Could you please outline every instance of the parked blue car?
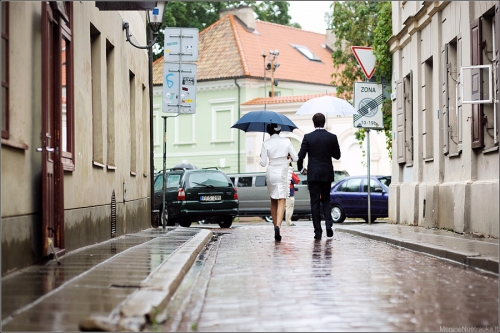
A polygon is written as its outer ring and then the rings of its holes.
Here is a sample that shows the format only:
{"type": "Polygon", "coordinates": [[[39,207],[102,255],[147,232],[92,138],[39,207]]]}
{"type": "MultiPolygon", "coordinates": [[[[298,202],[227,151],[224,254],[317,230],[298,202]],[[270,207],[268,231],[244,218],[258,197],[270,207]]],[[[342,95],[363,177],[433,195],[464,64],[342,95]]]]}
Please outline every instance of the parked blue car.
{"type": "MultiPolygon", "coordinates": [[[[362,218],[368,222],[368,203],[367,176],[351,176],[343,179],[337,183],[332,187],[330,192],[331,214],[334,223],[343,223],[346,217],[353,218],[362,218]]],[[[388,217],[388,197],[389,187],[391,180],[391,176],[371,176],[370,185],[370,194],[371,220],[372,222],[379,218],[388,217]]]]}

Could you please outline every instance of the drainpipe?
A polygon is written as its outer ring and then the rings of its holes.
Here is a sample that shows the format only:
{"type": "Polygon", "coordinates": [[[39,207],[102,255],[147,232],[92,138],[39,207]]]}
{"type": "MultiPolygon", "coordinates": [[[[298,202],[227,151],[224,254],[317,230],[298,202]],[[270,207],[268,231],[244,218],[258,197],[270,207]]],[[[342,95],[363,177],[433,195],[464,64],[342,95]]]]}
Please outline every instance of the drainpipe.
{"type": "MultiPolygon", "coordinates": [[[[149,64],[149,89],[150,111],[150,176],[149,174],[150,180],[150,223],[153,227],[154,216],[155,218],[154,209],[154,151],[153,114],[154,110],[153,95],[153,71],[152,67],[153,57],[152,47],[148,48],[149,64]]],[[[152,39],[152,31],[149,27],[149,35],[151,41],[152,39]]]]}
{"type": "MultiPolygon", "coordinates": [[[[241,173],[240,162],[240,145],[241,147],[240,138],[240,132],[241,131],[237,130],[238,136],[238,173],[241,173]]],[[[235,84],[238,88],[238,119],[242,118],[241,117],[240,100],[240,87],[237,82],[237,78],[235,78],[235,84]]]]}

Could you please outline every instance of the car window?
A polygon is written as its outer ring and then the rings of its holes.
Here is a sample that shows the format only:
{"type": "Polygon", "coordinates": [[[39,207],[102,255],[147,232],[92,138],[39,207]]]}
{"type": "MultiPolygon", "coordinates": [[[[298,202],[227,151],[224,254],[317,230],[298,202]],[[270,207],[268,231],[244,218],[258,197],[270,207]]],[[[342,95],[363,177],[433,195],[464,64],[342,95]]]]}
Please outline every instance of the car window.
{"type": "Polygon", "coordinates": [[[234,184],[235,184],[235,177],[230,177],[231,182],[234,184]]]}
{"type": "MultiPolygon", "coordinates": [[[[373,179],[370,179],[370,192],[383,192],[383,190],[381,186],[380,186],[378,182],[373,179]]],[[[366,180],[364,180],[363,185],[363,192],[368,192],[366,182],[366,180]]]]}
{"type": "MultiPolygon", "coordinates": [[[[166,188],[170,188],[174,187],[175,188],[179,186],[179,184],[181,176],[180,174],[167,174],[166,177],[167,177],[166,188]]],[[[163,175],[159,175],[156,179],[155,181],[154,188],[155,191],[160,191],[163,189],[163,185],[162,181],[163,179],[163,175]]]]}
{"type": "Polygon", "coordinates": [[[390,186],[391,182],[391,176],[385,176],[383,177],[378,177],[378,178],[380,181],[381,182],[388,187],[390,186]]]}
{"type": "Polygon", "coordinates": [[[231,186],[227,178],[223,173],[217,172],[203,172],[201,173],[193,173],[189,174],[186,183],[188,188],[195,187],[224,187],[231,186]]]}
{"type": "Polygon", "coordinates": [[[266,180],[265,176],[256,176],[255,185],[257,187],[267,186],[266,185],[266,180]]]}
{"type": "Polygon", "coordinates": [[[355,179],[350,179],[346,181],[341,184],[340,185],[337,191],[340,192],[359,192],[359,190],[361,183],[361,179],[357,178],[353,178],[355,179]]]}
{"type": "Polygon", "coordinates": [[[337,183],[347,177],[349,177],[349,174],[345,171],[334,171],[334,180],[332,185],[337,183]]]}
{"type": "Polygon", "coordinates": [[[180,180],[181,176],[180,174],[175,174],[173,175],[168,175],[167,178],[167,182],[166,186],[167,188],[178,187],[179,185],[180,180]]]}
{"type": "Polygon", "coordinates": [[[250,176],[248,177],[240,177],[238,178],[238,182],[237,187],[251,187],[252,185],[252,177],[250,176]]]}

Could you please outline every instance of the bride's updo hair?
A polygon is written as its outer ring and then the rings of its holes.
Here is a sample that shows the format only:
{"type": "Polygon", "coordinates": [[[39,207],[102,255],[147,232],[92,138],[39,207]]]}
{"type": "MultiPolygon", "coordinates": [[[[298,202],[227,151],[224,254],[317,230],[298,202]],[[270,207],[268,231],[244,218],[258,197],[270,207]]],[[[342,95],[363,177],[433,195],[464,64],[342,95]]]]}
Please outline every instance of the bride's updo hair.
{"type": "Polygon", "coordinates": [[[281,126],[279,124],[271,123],[269,124],[268,124],[266,129],[268,134],[271,135],[275,134],[279,134],[281,131],[281,126]]]}

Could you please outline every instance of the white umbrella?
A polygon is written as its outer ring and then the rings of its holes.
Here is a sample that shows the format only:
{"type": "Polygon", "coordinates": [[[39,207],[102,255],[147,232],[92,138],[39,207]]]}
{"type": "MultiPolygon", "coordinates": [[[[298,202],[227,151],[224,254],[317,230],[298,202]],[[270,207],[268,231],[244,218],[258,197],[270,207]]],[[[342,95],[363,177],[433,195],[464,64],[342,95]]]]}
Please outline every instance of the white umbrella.
{"type": "Polygon", "coordinates": [[[298,110],[295,114],[298,115],[312,115],[316,113],[322,113],[326,116],[345,116],[352,115],[357,113],[357,111],[350,103],[343,99],[331,96],[326,95],[319,97],[313,98],[305,102],[298,110]]]}

